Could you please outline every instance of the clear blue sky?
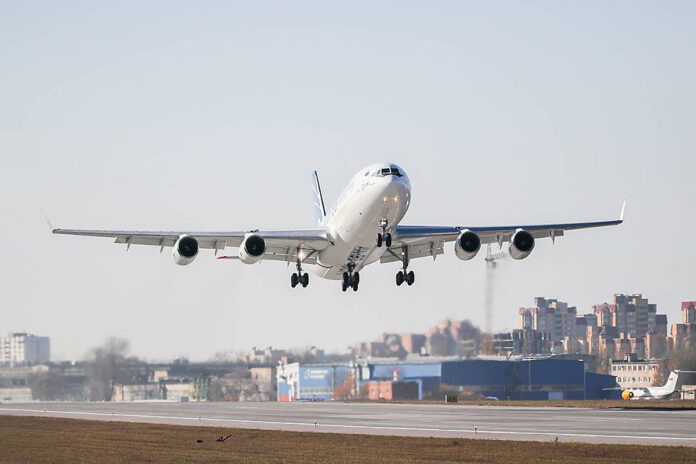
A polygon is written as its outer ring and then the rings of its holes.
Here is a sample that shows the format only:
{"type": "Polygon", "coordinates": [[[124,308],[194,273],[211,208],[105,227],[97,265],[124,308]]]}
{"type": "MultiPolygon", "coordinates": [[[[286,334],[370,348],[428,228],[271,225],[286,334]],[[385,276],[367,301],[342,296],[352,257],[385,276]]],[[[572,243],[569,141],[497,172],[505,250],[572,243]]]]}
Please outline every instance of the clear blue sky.
{"type": "Polygon", "coordinates": [[[175,267],[169,253],[136,246],[129,252],[107,240],[50,236],[39,209],[43,206],[57,226],[90,228],[219,229],[308,226],[313,222],[309,171],[318,169],[328,202],[334,199],[353,173],[371,162],[387,160],[402,164],[413,182],[414,198],[405,223],[474,225],[603,219],[617,216],[622,198],[628,197],[627,222],[621,228],[570,233],[555,243],[539,243],[530,259],[502,264],[496,278],[494,329],[518,327],[517,307],[531,304],[534,296],[558,297],[586,312],[616,292],[642,292],[675,322],[681,300],[696,299],[694,197],[696,2],[194,2],[13,2],[0,2],[0,235],[3,245],[1,331],[24,330],[51,336],[55,357],[76,358],[111,334],[131,339],[134,354],[160,360],[183,354],[201,360],[222,349],[245,349],[253,345],[342,347],[387,331],[422,331],[443,317],[467,318],[483,326],[484,260],[461,262],[452,255],[412,263],[418,278],[414,288],[397,288],[392,281],[398,265],[375,265],[363,272],[358,294],[343,294],[336,282],[315,279],[307,290],[289,288],[290,269],[274,261],[252,266],[216,261],[205,251],[191,267],[175,267]]]}

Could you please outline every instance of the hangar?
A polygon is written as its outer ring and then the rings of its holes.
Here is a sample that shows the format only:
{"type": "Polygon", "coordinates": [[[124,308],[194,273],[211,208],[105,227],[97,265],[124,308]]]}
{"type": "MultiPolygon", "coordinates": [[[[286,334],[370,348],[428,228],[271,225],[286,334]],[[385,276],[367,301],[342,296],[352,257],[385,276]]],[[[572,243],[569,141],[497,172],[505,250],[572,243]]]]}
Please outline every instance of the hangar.
{"type": "MultiPolygon", "coordinates": [[[[495,397],[500,400],[559,400],[610,399],[616,397],[616,391],[606,389],[616,387],[615,376],[587,372],[587,365],[583,360],[561,359],[552,356],[540,358],[504,358],[493,357],[466,359],[441,359],[425,357],[416,361],[380,360],[359,360],[355,362],[336,364],[303,364],[297,363],[282,365],[278,371],[278,401],[306,401],[329,400],[368,397],[375,399],[370,393],[378,389],[385,391],[407,391],[416,399],[441,399],[445,393],[456,393],[461,399],[478,399],[495,397]],[[397,384],[416,384],[409,388],[394,385],[385,389],[385,381],[397,384]]],[[[398,399],[380,393],[378,397],[386,399],[398,399]]]]}

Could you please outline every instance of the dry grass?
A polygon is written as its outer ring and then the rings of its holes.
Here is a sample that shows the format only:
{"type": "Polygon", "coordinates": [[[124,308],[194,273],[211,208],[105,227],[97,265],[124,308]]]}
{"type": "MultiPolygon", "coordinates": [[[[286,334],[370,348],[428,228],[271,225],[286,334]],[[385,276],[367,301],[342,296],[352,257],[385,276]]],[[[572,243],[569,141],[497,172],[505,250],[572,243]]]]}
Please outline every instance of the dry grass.
{"type": "Polygon", "coordinates": [[[181,426],[36,417],[0,416],[0,462],[23,463],[207,463],[215,462],[292,464],[297,463],[415,463],[419,462],[460,463],[480,462],[495,463],[613,463],[696,462],[696,448],[673,447],[524,442],[488,440],[398,437],[300,432],[290,432],[181,426]],[[232,433],[232,438],[223,443],[215,442],[217,436],[232,433]]]}

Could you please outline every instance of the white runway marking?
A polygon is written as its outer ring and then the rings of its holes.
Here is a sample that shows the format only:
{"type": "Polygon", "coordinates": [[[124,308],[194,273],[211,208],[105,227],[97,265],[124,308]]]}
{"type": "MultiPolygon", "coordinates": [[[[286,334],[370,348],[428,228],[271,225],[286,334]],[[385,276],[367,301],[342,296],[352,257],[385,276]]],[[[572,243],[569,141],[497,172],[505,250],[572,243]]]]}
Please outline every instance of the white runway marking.
{"type": "MultiPolygon", "coordinates": [[[[477,433],[472,429],[424,428],[418,427],[357,425],[318,423],[319,428],[335,428],[403,431],[426,432],[438,432],[459,433],[472,435],[477,434],[494,434],[532,436],[545,436],[624,439],[662,440],[683,441],[696,441],[696,438],[661,436],[596,434],[543,432],[529,431],[489,430],[477,429],[477,433]]],[[[65,411],[38,409],[0,408],[0,411],[69,415],[93,416],[98,417],[148,419],[175,420],[182,420],[196,422],[217,422],[240,423],[274,425],[299,426],[311,428],[315,427],[314,422],[298,422],[243,419],[235,419],[195,417],[180,416],[110,413],[75,411],[65,411]]]]}

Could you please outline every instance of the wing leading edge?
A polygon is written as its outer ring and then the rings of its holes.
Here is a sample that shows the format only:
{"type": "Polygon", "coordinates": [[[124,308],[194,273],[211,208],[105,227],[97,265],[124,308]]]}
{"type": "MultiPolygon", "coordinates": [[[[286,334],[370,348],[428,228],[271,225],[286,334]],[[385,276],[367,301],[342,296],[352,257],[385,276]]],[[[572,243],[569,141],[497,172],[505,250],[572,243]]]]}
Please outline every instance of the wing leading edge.
{"type": "Polygon", "coordinates": [[[266,242],[268,247],[281,250],[295,249],[321,250],[325,248],[329,243],[326,230],[322,228],[298,230],[264,230],[219,232],[183,231],[143,231],[109,230],[59,229],[53,229],[53,234],[114,238],[116,243],[124,243],[128,245],[147,245],[163,247],[172,247],[181,235],[188,235],[194,237],[198,242],[199,248],[221,250],[227,247],[239,247],[247,234],[251,233],[262,237],[266,242]]]}
{"type": "Polygon", "coordinates": [[[563,236],[565,231],[620,225],[623,221],[626,203],[624,199],[619,219],[603,221],[568,223],[524,225],[492,226],[416,226],[400,225],[396,227],[394,240],[403,245],[417,244],[422,242],[445,241],[454,241],[463,230],[469,230],[479,235],[482,244],[493,243],[501,243],[509,242],[512,236],[519,228],[531,233],[534,238],[550,238],[554,241],[556,237],[563,236]]]}

